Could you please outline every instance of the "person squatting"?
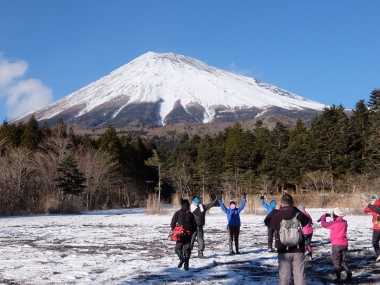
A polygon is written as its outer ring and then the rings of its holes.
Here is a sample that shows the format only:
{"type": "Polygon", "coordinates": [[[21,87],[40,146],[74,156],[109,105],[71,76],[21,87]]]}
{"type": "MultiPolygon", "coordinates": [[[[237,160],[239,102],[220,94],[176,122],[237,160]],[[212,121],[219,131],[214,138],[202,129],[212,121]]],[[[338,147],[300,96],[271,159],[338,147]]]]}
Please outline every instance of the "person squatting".
{"type": "MultiPolygon", "coordinates": [[[[311,240],[313,233],[313,224],[311,216],[306,211],[305,206],[301,205],[295,208],[293,198],[290,194],[286,193],[281,198],[279,204],[272,198],[269,205],[264,202],[265,197],[261,193],[260,202],[268,212],[263,222],[268,228],[268,251],[273,253],[272,242],[272,234],[275,238],[275,247],[278,257],[279,285],[287,285],[292,284],[292,278],[295,285],[306,285],[305,262],[306,255],[312,258],[311,240]]],[[[205,248],[203,230],[205,223],[205,213],[218,202],[227,217],[227,226],[229,250],[230,254],[239,254],[240,214],[246,204],[246,196],[244,192],[241,205],[237,208],[235,200],[231,200],[227,208],[219,197],[214,196],[212,202],[205,205],[200,202],[200,198],[196,196],[192,198],[192,204],[187,200],[181,200],[181,209],[174,214],[171,223],[172,231],[178,225],[183,225],[183,232],[180,240],[176,241],[175,252],[179,259],[178,269],[184,265],[184,270],[189,270],[189,261],[194,242],[198,241],[198,258],[207,258],[202,254],[205,248]]],[[[351,282],[352,278],[352,272],[346,264],[346,255],[348,250],[347,221],[343,218],[346,214],[342,208],[335,208],[331,213],[323,213],[318,221],[323,228],[330,230],[331,252],[331,258],[336,278],[332,282],[337,283],[345,282],[341,278],[341,272],[346,271],[346,281],[351,282]],[[328,216],[331,220],[327,221],[328,216]]],[[[365,207],[364,212],[373,216],[373,224],[372,243],[376,256],[376,262],[380,261],[380,200],[376,194],[370,197],[370,203],[365,207]]]]}

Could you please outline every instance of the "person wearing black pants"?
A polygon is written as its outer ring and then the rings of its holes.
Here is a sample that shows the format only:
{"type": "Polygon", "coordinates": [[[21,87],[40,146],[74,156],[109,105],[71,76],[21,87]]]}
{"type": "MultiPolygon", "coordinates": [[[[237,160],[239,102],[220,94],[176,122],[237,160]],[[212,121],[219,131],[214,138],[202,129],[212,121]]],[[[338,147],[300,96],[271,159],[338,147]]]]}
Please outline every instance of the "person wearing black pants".
{"type": "Polygon", "coordinates": [[[183,232],[180,236],[180,240],[176,242],[175,248],[175,252],[179,258],[180,261],[177,268],[181,268],[183,264],[185,270],[189,270],[189,261],[191,253],[190,245],[192,233],[196,230],[196,227],[194,215],[190,211],[190,204],[188,200],[181,200],[181,209],[174,214],[171,221],[171,227],[172,231],[178,225],[183,225],[183,232]]]}
{"type": "Polygon", "coordinates": [[[235,243],[235,249],[237,254],[239,254],[240,253],[239,248],[239,236],[241,223],[240,220],[240,212],[244,209],[246,202],[246,196],[244,192],[243,194],[243,199],[242,203],[240,207],[236,207],[236,204],[234,200],[232,200],[231,199],[229,208],[226,207],[222,201],[223,200],[218,200],[222,210],[227,214],[227,218],[228,222],[227,227],[229,239],[229,244],[230,254],[236,254],[233,250],[233,240],[235,243]]]}
{"type": "Polygon", "coordinates": [[[206,211],[213,207],[214,205],[218,203],[218,201],[215,195],[211,195],[213,199],[214,198],[212,202],[208,204],[201,204],[200,201],[199,197],[195,196],[193,199],[192,203],[190,206],[190,210],[193,214],[195,218],[196,226],[196,230],[192,235],[190,246],[190,247],[192,251],[195,241],[196,240],[197,240],[198,248],[198,258],[206,258],[203,253],[204,249],[205,249],[204,236],[203,226],[205,225],[205,219],[206,211]]]}

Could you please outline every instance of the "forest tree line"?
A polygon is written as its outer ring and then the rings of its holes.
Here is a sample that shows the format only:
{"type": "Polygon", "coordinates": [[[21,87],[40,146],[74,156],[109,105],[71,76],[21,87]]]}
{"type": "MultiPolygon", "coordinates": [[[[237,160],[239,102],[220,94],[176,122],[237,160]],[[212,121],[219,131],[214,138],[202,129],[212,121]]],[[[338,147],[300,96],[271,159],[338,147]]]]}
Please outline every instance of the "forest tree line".
{"type": "Polygon", "coordinates": [[[312,122],[310,128],[299,118],[293,128],[288,129],[279,121],[273,129],[267,128],[258,120],[252,130],[244,130],[239,122],[215,135],[191,136],[184,133],[178,142],[163,143],[159,137],[148,140],[119,135],[112,125],[96,140],[89,134],[79,135],[61,119],[52,128],[45,123],[41,126],[33,115],[28,122],[15,124],[4,121],[0,128],[0,215],[53,212],[75,212],[84,208],[88,210],[137,206],[143,205],[148,195],[153,193],[168,202],[174,193],[183,196],[204,195],[221,192],[234,196],[242,192],[253,194],[263,190],[272,194],[287,190],[296,193],[318,193],[323,192],[346,193],[376,190],[380,178],[379,171],[380,139],[380,88],[371,92],[369,101],[360,100],[352,111],[352,115],[348,116],[342,105],[326,107],[312,122]]]}

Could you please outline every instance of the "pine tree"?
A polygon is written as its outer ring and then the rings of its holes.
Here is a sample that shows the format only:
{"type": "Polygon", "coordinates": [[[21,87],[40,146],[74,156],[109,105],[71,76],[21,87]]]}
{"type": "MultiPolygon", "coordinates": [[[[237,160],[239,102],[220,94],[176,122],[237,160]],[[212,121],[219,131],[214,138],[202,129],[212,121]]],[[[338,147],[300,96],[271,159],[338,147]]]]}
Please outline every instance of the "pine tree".
{"type": "Polygon", "coordinates": [[[308,153],[307,161],[308,160],[310,170],[313,171],[317,170],[329,172],[331,177],[331,186],[333,191],[334,178],[337,178],[347,171],[349,161],[347,160],[348,142],[347,127],[348,129],[348,118],[341,104],[338,108],[334,105],[330,107],[326,107],[321,115],[316,117],[312,123],[310,131],[310,141],[311,149],[308,153]]]}
{"type": "Polygon", "coordinates": [[[77,162],[72,154],[67,154],[58,165],[57,171],[58,175],[57,182],[57,187],[62,190],[63,195],[80,195],[86,187],[85,183],[86,179],[83,172],[78,169],[77,162]]]}
{"type": "Polygon", "coordinates": [[[41,141],[42,139],[42,135],[38,122],[35,118],[33,114],[28,121],[25,126],[24,131],[21,137],[21,146],[33,151],[37,149],[38,145],[41,141]]]}
{"type": "Polygon", "coordinates": [[[371,117],[370,112],[366,106],[364,100],[360,100],[353,111],[353,115],[349,118],[348,139],[349,144],[349,148],[350,172],[363,173],[366,171],[368,160],[368,139],[370,135],[371,121],[371,117]]]}
{"type": "Polygon", "coordinates": [[[286,182],[294,184],[296,186],[296,190],[298,190],[298,187],[301,182],[307,165],[305,158],[310,148],[309,141],[309,132],[305,123],[299,118],[296,123],[294,127],[289,134],[289,143],[286,149],[282,153],[280,157],[278,162],[281,175],[286,182]]]}
{"type": "Polygon", "coordinates": [[[123,154],[121,141],[120,140],[117,135],[116,130],[112,125],[109,125],[109,126],[99,139],[100,144],[99,145],[99,150],[104,152],[108,152],[111,156],[112,157],[112,161],[117,162],[121,162],[122,160],[122,154],[123,154]]]}
{"type": "Polygon", "coordinates": [[[374,89],[371,93],[369,101],[367,103],[368,108],[372,113],[379,112],[380,110],[380,89],[374,89]]]}
{"type": "Polygon", "coordinates": [[[236,123],[231,127],[226,128],[226,134],[227,136],[225,144],[225,153],[224,158],[225,168],[227,172],[239,174],[241,172],[245,169],[247,169],[246,150],[244,146],[244,131],[240,123],[236,123]]]}

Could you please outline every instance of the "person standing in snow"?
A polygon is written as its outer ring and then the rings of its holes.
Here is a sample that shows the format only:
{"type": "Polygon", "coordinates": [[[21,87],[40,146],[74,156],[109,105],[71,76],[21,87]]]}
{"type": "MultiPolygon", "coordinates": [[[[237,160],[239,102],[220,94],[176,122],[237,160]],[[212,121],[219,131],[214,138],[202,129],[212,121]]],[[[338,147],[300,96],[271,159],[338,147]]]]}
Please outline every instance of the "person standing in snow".
{"type": "MultiPolygon", "coordinates": [[[[262,206],[266,209],[268,215],[276,206],[276,200],[272,198],[270,201],[269,205],[265,203],[265,194],[266,193],[262,192],[260,198],[260,202],[262,206]]],[[[267,228],[268,232],[268,252],[272,252],[276,251],[273,249],[273,238],[275,233],[275,229],[269,228],[269,227],[267,228]]]]}
{"type": "Polygon", "coordinates": [[[302,230],[305,240],[305,248],[308,252],[308,254],[307,255],[311,257],[309,258],[312,258],[312,254],[311,241],[313,233],[312,220],[311,216],[306,212],[305,207],[304,205],[299,205],[298,208],[300,211],[310,219],[308,224],[302,228],[302,230]]]}
{"type": "Polygon", "coordinates": [[[218,201],[222,209],[227,215],[227,221],[228,219],[227,227],[229,239],[229,244],[230,254],[240,254],[239,247],[239,238],[241,222],[240,221],[240,212],[244,209],[246,202],[246,195],[247,194],[243,193],[243,199],[242,203],[240,207],[236,207],[236,204],[234,200],[232,200],[231,199],[229,208],[227,208],[224,204],[220,198],[218,201]],[[235,243],[235,253],[233,250],[233,240],[235,243]]]}
{"type": "Polygon", "coordinates": [[[336,282],[340,282],[341,280],[340,272],[344,270],[347,274],[346,280],[352,280],[352,273],[346,264],[345,261],[346,254],[348,250],[347,227],[347,221],[343,219],[345,213],[343,209],[339,208],[335,208],[332,214],[333,221],[326,222],[326,213],[321,216],[320,219],[322,227],[330,230],[330,238],[332,246],[332,252],[331,256],[336,276],[336,282]]]}
{"type": "Polygon", "coordinates": [[[364,210],[364,212],[368,214],[372,214],[373,218],[372,220],[373,226],[372,239],[372,243],[376,256],[376,262],[380,261],[380,248],[379,244],[380,240],[380,208],[379,210],[380,204],[380,200],[379,200],[377,195],[372,195],[370,199],[370,204],[368,204],[364,210]]]}
{"type": "Polygon", "coordinates": [[[200,203],[200,200],[198,196],[193,197],[192,203],[190,206],[190,210],[193,214],[195,218],[196,225],[196,229],[193,233],[192,235],[190,247],[192,251],[196,239],[197,239],[198,247],[198,258],[208,258],[203,255],[204,247],[205,249],[204,238],[204,234],[203,227],[205,224],[205,219],[206,211],[213,207],[214,205],[218,203],[218,200],[215,195],[213,196],[214,200],[210,203],[205,205],[200,203]]]}
{"type": "Polygon", "coordinates": [[[264,221],[265,225],[276,230],[275,235],[275,244],[277,249],[278,257],[279,285],[287,285],[291,284],[291,278],[293,273],[294,285],[306,285],[305,266],[305,254],[304,256],[305,249],[303,236],[300,244],[292,247],[289,247],[283,244],[280,239],[280,232],[281,222],[284,220],[291,220],[296,214],[296,218],[304,227],[309,222],[309,218],[293,206],[293,200],[292,196],[288,194],[284,194],[281,198],[281,202],[268,214],[264,221]]]}
{"type": "Polygon", "coordinates": [[[175,252],[179,258],[180,261],[177,268],[181,268],[183,264],[185,270],[189,270],[189,261],[191,253],[190,245],[192,233],[196,230],[196,225],[194,215],[190,211],[190,205],[189,201],[185,199],[186,200],[181,200],[181,209],[174,214],[171,221],[171,227],[172,231],[178,225],[183,225],[184,232],[180,235],[180,240],[176,242],[175,248],[175,252]]]}

